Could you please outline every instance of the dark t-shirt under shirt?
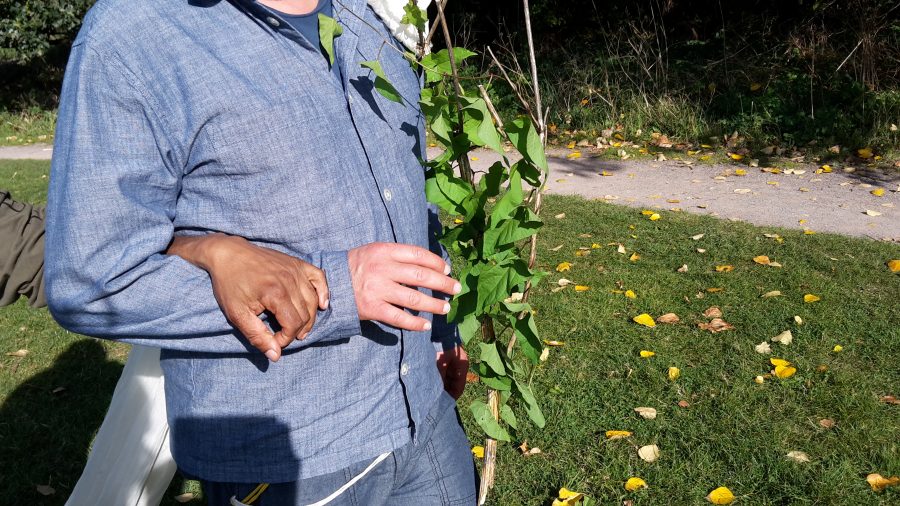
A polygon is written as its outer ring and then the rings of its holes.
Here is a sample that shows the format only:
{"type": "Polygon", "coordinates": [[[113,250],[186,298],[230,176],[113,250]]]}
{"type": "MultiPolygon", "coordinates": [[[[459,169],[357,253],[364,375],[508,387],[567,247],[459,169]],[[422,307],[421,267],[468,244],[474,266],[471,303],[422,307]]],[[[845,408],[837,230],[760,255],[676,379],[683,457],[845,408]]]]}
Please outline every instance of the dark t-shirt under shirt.
{"type": "MultiPolygon", "coordinates": [[[[302,35],[311,45],[322,53],[323,57],[328,59],[321,47],[319,33],[319,24],[318,15],[322,14],[333,18],[333,8],[331,0],[319,0],[317,7],[311,12],[307,14],[288,14],[272,9],[302,35]]],[[[341,77],[338,65],[337,56],[335,53],[335,64],[331,66],[332,73],[339,82],[341,82],[341,77]]]]}

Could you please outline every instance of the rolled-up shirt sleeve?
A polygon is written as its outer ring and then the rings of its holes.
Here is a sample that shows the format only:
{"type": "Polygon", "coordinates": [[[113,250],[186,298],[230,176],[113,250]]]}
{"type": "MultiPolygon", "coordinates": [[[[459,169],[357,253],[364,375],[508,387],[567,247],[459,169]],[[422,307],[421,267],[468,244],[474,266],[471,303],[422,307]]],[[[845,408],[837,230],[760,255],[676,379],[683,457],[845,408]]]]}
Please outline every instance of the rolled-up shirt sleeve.
{"type": "MultiPolygon", "coordinates": [[[[48,198],[45,259],[46,291],[50,312],[63,327],[82,334],[169,349],[219,353],[239,353],[254,350],[226,319],[215,299],[208,274],[179,257],[164,254],[175,233],[173,222],[182,181],[184,156],[177,143],[171,142],[162,107],[147,93],[133,73],[110,53],[79,40],[73,48],[62,90],[48,198]]],[[[326,271],[331,299],[329,309],[318,313],[316,324],[305,341],[292,343],[291,349],[324,340],[342,339],[361,332],[345,251],[311,253],[300,258],[326,271]]]]}

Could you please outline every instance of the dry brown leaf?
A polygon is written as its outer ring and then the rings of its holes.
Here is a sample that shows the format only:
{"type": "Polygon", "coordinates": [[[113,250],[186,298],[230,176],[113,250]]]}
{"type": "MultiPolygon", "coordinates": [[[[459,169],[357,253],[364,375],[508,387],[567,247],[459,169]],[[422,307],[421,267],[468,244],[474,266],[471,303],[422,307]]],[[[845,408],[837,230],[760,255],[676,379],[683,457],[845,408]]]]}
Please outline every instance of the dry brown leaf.
{"type": "Polygon", "coordinates": [[[678,323],[680,320],[678,316],[674,313],[668,313],[663,315],[662,315],[656,319],[657,323],[672,324],[678,323]]]}
{"type": "Polygon", "coordinates": [[[639,448],[638,453],[639,457],[646,462],[651,463],[658,459],[660,455],[660,451],[657,445],[647,445],[639,448]]]}
{"type": "Polygon", "coordinates": [[[708,318],[722,318],[723,314],[720,308],[716,306],[713,306],[704,311],[703,315],[708,318]]]}
{"type": "Polygon", "coordinates": [[[557,282],[558,286],[563,287],[567,286],[574,283],[572,281],[565,278],[560,278],[557,282]]]}
{"type": "Polygon", "coordinates": [[[676,270],[679,273],[684,273],[688,272],[689,269],[687,264],[684,264],[676,270]]]}
{"type": "Polygon", "coordinates": [[[480,381],[480,377],[475,373],[470,371],[466,373],[466,383],[476,383],[480,381]]]}
{"type": "Polygon", "coordinates": [[[693,240],[697,241],[701,239],[706,235],[702,233],[700,234],[698,234],[691,237],[693,240]]]}
{"type": "Polygon", "coordinates": [[[819,421],[819,425],[824,428],[826,429],[830,429],[835,427],[836,423],[834,420],[826,418],[827,419],[822,419],[819,421]]]}
{"type": "Polygon", "coordinates": [[[560,213],[554,216],[556,217],[554,218],[559,219],[563,219],[567,216],[566,215],[565,213],[560,213]]]}
{"type": "Polygon", "coordinates": [[[761,342],[761,343],[755,346],[755,351],[760,354],[768,354],[772,352],[770,345],[766,342],[761,342]]]}
{"type": "Polygon", "coordinates": [[[657,417],[657,409],[650,407],[638,407],[633,410],[643,418],[652,420],[657,417]]]}
{"type": "Polygon", "coordinates": [[[44,496],[49,496],[55,494],[56,490],[52,487],[48,485],[38,485],[37,484],[36,489],[38,493],[44,496]]]}
{"type": "Polygon", "coordinates": [[[734,327],[730,324],[720,318],[715,318],[708,323],[698,323],[698,327],[704,330],[708,330],[712,333],[715,333],[734,329],[734,327]]]}
{"type": "Polygon", "coordinates": [[[900,399],[898,399],[892,395],[885,395],[880,398],[880,401],[889,404],[896,405],[900,405],[900,399]]]}
{"type": "Polygon", "coordinates": [[[550,248],[550,251],[552,251],[556,252],[560,250],[563,246],[563,244],[561,244],[553,248],[550,248]]]}
{"type": "Polygon", "coordinates": [[[29,351],[26,349],[19,349],[19,350],[12,352],[7,353],[6,355],[12,357],[22,358],[28,355],[29,351]]]}
{"type": "Polygon", "coordinates": [[[592,238],[592,234],[588,233],[583,233],[578,235],[579,238],[592,238]]]}
{"type": "Polygon", "coordinates": [[[687,408],[691,405],[690,404],[689,402],[685,400],[682,400],[678,402],[677,405],[682,408],[687,408]]]}

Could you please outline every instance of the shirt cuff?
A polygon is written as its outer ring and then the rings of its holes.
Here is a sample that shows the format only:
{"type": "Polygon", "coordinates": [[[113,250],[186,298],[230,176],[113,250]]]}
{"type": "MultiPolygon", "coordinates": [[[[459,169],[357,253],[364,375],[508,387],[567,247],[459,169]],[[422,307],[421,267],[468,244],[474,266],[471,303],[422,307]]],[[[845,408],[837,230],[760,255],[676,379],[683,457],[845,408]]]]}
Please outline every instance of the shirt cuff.
{"type": "Polygon", "coordinates": [[[333,252],[323,252],[321,258],[321,268],[325,273],[329,294],[329,307],[324,311],[320,312],[319,318],[326,316],[329,320],[329,327],[333,331],[325,339],[334,340],[347,338],[361,334],[360,321],[350,273],[347,251],[335,251],[333,252]]]}

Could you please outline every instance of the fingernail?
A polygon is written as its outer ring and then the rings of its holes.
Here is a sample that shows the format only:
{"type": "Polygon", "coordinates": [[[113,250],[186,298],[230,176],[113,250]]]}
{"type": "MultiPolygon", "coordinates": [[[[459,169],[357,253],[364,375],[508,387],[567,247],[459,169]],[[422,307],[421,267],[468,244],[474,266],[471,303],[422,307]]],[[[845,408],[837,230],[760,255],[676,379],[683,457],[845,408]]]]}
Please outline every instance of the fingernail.
{"type": "Polygon", "coordinates": [[[449,275],[451,271],[451,267],[449,264],[445,264],[444,274],[447,275],[449,275]]]}
{"type": "Polygon", "coordinates": [[[276,362],[278,359],[278,353],[273,349],[271,349],[265,352],[265,356],[272,362],[276,362]]]}
{"type": "Polygon", "coordinates": [[[324,304],[324,310],[327,310],[330,304],[330,299],[326,299],[325,303],[324,304]]]}
{"type": "Polygon", "coordinates": [[[457,283],[454,284],[453,289],[453,294],[458,294],[461,290],[461,284],[457,282],[457,283]]]}
{"type": "Polygon", "coordinates": [[[309,332],[306,332],[297,338],[297,339],[302,341],[303,340],[307,338],[309,334],[309,332]]]}
{"type": "Polygon", "coordinates": [[[431,330],[432,326],[431,322],[426,322],[423,327],[424,330],[426,331],[431,330]]]}
{"type": "Polygon", "coordinates": [[[451,308],[450,304],[449,303],[445,303],[443,307],[443,313],[445,314],[449,312],[451,308]]]}

